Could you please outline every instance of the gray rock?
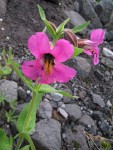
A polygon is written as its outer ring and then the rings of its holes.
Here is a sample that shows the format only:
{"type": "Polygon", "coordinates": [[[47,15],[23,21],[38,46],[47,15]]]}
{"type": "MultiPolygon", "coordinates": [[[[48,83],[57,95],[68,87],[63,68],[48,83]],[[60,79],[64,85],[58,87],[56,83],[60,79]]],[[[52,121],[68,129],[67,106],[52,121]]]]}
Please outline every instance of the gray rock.
{"type": "Polygon", "coordinates": [[[4,94],[5,96],[6,101],[9,102],[14,99],[17,100],[17,83],[13,81],[6,80],[2,80],[1,84],[0,85],[0,92],[4,94]]]}
{"type": "Polygon", "coordinates": [[[95,122],[94,121],[91,117],[87,115],[83,115],[79,120],[78,122],[80,122],[78,123],[84,126],[89,126],[87,125],[95,126],[95,122]]]}
{"type": "Polygon", "coordinates": [[[80,91],[79,92],[79,97],[82,99],[80,100],[85,100],[85,99],[87,95],[86,91],[82,91],[84,90],[80,91]]]}
{"type": "Polygon", "coordinates": [[[108,30],[113,30],[113,11],[112,9],[112,13],[109,21],[105,26],[108,30]]]}
{"type": "Polygon", "coordinates": [[[103,117],[102,118],[102,113],[99,111],[94,111],[93,114],[93,118],[98,121],[102,121],[103,117]]]}
{"type": "Polygon", "coordinates": [[[91,70],[91,66],[87,61],[85,58],[79,57],[77,57],[75,58],[76,68],[78,75],[84,79],[84,78],[88,77],[91,70]]]}
{"type": "Polygon", "coordinates": [[[108,31],[106,35],[106,39],[109,41],[113,41],[113,30],[109,31],[108,31]]]}
{"type": "Polygon", "coordinates": [[[113,69],[113,62],[110,58],[104,57],[102,57],[101,62],[101,63],[111,69],[113,69]]]}
{"type": "Polygon", "coordinates": [[[103,55],[109,58],[113,59],[113,52],[107,48],[103,47],[103,55]]]}
{"type": "Polygon", "coordinates": [[[36,125],[36,131],[32,136],[32,140],[33,140],[36,147],[36,149],[41,150],[60,150],[61,146],[61,126],[59,122],[51,118],[51,119],[48,120],[44,119],[39,121],[36,125]]]}
{"type": "Polygon", "coordinates": [[[17,75],[15,71],[13,71],[11,75],[11,79],[14,81],[19,81],[19,77],[17,75]]]}
{"type": "Polygon", "coordinates": [[[65,131],[66,136],[65,140],[68,145],[70,150],[74,149],[75,148],[79,150],[89,150],[86,140],[84,133],[84,129],[80,124],[79,126],[75,126],[74,129],[70,128],[66,128],[65,131]]]}
{"type": "Polygon", "coordinates": [[[63,95],[59,93],[54,93],[56,92],[52,93],[51,94],[52,99],[56,102],[60,101],[63,97],[63,95]]]}
{"type": "Polygon", "coordinates": [[[44,99],[40,104],[40,105],[38,109],[37,113],[40,118],[46,119],[51,118],[52,114],[52,107],[47,99],[44,99]]]}
{"type": "Polygon", "coordinates": [[[0,0],[0,17],[3,17],[4,16],[6,12],[7,0],[0,0]]]}
{"type": "Polygon", "coordinates": [[[100,126],[101,131],[106,134],[109,135],[110,134],[110,130],[109,126],[107,122],[103,121],[100,126]]]}
{"type": "Polygon", "coordinates": [[[69,115],[69,119],[72,121],[77,121],[79,118],[80,120],[80,118],[82,114],[81,110],[79,106],[75,104],[66,104],[65,106],[65,110],[68,114],[69,115]]]}
{"type": "Polygon", "coordinates": [[[71,19],[71,23],[72,22],[74,26],[77,26],[86,22],[84,18],[78,13],[74,11],[67,11],[66,9],[65,14],[71,19]]]}
{"type": "MultiPolygon", "coordinates": [[[[64,96],[63,98],[63,102],[66,104],[71,102],[71,98],[64,96]]],[[[64,91],[72,95],[72,93],[71,89],[64,89],[64,91]]]]}
{"type": "Polygon", "coordinates": [[[92,98],[94,103],[99,105],[101,108],[104,108],[105,106],[104,100],[99,96],[101,95],[96,94],[92,94],[92,98]]]}
{"type": "Polygon", "coordinates": [[[15,110],[15,114],[18,115],[20,114],[22,110],[28,103],[22,103],[24,104],[19,104],[17,105],[15,110]]]}
{"type": "Polygon", "coordinates": [[[87,20],[91,20],[92,28],[101,28],[102,26],[102,24],[94,9],[90,1],[88,0],[78,0],[78,1],[80,5],[80,7],[79,11],[82,16],[87,20]]]}
{"type": "Polygon", "coordinates": [[[75,1],[74,4],[74,11],[78,12],[79,10],[79,3],[75,1]]]}
{"type": "Polygon", "coordinates": [[[113,1],[111,0],[106,0],[108,1],[104,0],[101,0],[103,1],[99,1],[101,2],[95,6],[95,10],[102,22],[105,24],[109,22],[110,18],[113,8],[113,1]]]}
{"type": "Polygon", "coordinates": [[[18,90],[18,95],[22,100],[26,100],[27,96],[26,91],[21,87],[19,87],[18,90]]]}

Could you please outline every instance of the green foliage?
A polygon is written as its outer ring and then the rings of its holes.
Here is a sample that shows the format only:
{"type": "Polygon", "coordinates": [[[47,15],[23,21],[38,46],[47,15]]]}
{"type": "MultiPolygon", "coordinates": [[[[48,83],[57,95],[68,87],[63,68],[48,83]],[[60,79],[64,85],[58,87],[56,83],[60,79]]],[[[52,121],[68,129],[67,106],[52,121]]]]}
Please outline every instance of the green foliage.
{"type": "Polygon", "coordinates": [[[0,77],[8,75],[12,72],[12,69],[10,67],[6,66],[2,67],[1,65],[0,68],[0,77]]]}
{"type": "Polygon", "coordinates": [[[83,53],[83,49],[79,48],[74,46],[74,53],[73,57],[75,57],[79,55],[81,53],[83,53]]]}
{"type": "Polygon", "coordinates": [[[101,146],[103,150],[110,150],[111,148],[111,144],[109,142],[105,141],[101,141],[101,146]]]}
{"type": "Polygon", "coordinates": [[[7,119],[7,122],[16,122],[17,118],[19,117],[13,113],[15,113],[14,110],[10,110],[5,112],[7,113],[5,114],[7,119]]]}
{"type": "Polygon", "coordinates": [[[36,92],[33,96],[32,100],[26,105],[20,114],[17,122],[17,128],[19,132],[30,133],[31,133],[34,128],[35,128],[36,114],[37,109],[40,102],[42,98],[42,95],[44,94],[41,94],[37,95],[36,92]]]}
{"type": "Polygon", "coordinates": [[[38,92],[41,93],[51,93],[56,92],[61,94],[67,97],[74,98],[79,98],[77,96],[73,96],[70,94],[61,90],[57,90],[50,86],[51,85],[44,84],[42,85],[41,86],[38,92]]]}
{"type": "Polygon", "coordinates": [[[1,91],[0,94],[0,102],[3,106],[5,102],[5,96],[1,91]]]}
{"type": "Polygon", "coordinates": [[[90,21],[89,21],[87,22],[86,22],[83,24],[77,26],[72,29],[72,32],[75,33],[80,32],[86,28],[90,23],[90,21]]]}
{"type": "Polygon", "coordinates": [[[12,150],[12,145],[13,141],[12,137],[8,138],[5,133],[1,128],[0,131],[0,150],[12,150]]]}
{"type": "Polygon", "coordinates": [[[68,18],[57,27],[56,32],[58,36],[59,37],[60,37],[64,29],[65,25],[69,22],[70,18],[68,18]]]}
{"type": "Polygon", "coordinates": [[[9,103],[12,110],[16,110],[15,109],[17,105],[17,100],[14,100],[14,99],[9,102],[11,103],[9,103]]]}
{"type": "Polygon", "coordinates": [[[46,18],[45,13],[41,6],[40,5],[36,5],[38,6],[39,13],[42,20],[45,20],[46,18]]]}
{"type": "Polygon", "coordinates": [[[30,145],[27,145],[22,148],[19,150],[30,150],[30,145]]]}

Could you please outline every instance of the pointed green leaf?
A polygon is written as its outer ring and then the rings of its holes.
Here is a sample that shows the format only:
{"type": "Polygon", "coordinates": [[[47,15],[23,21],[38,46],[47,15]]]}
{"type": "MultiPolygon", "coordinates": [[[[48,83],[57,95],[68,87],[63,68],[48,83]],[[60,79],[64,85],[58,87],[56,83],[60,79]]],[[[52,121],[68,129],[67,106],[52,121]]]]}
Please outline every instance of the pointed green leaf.
{"type": "Polygon", "coordinates": [[[75,33],[80,32],[86,28],[90,23],[90,21],[89,21],[87,22],[86,22],[83,24],[77,26],[72,29],[72,32],[75,33]]]}
{"type": "Polygon", "coordinates": [[[5,133],[1,128],[0,131],[0,150],[12,150],[12,141],[10,140],[11,139],[7,137],[5,133]]]}
{"type": "Polygon", "coordinates": [[[68,18],[57,27],[56,32],[58,36],[61,35],[62,31],[64,30],[64,26],[69,22],[70,18],[68,18]]]}
{"type": "Polygon", "coordinates": [[[22,147],[20,150],[30,150],[30,145],[25,145],[27,146],[22,147]]]}
{"type": "Polygon", "coordinates": [[[36,116],[36,112],[39,104],[42,99],[42,94],[38,94],[38,95],[36,94],[34,98],[33,96],[33,98],[24,108],[20,114],[18,118],[17,124],[17,128],[19,131],[20,132],[31,133],[34,128],[35,128],[36,116]],[[31,108],[30,110],[30,106],[31,104],[31,108]],[[29,113],[30,111],[30,115],[29,113]],[[35,101],[32,101],[33,100],[35,101]]]}
{"type": "Polygon", "coordinates": [[[42,20],[45,20],[46,18],[45,13],[41,6],[40,5],[36,5],[38,6],[39,13],[42,20]]]}
{"type": "Polygon", "coordinates": [[[57,36],[55,31],[47,19],[44,20],[45,26],[46,26],[49,33],[52,37],[53,39],[57,39],[57,36]]]}
{"type": "Polygon", "coordinates": [[[79,98],[77,96],[73,96],[70,94],[66,92],[61,90],[57,90],[50,86],[51,85],[44,84],[42,85],[41,86],[38,92],[41,93],[51,93],[56,92],[61,94],[67,97],[74,98],[79,98]]]}
{"type": "Polygon", "coordinates": [[[83,49],[76,47],[74,47],[74,53],[73,57],[75,57],[79,55],[79,54],[83,52],[83,49]]]}

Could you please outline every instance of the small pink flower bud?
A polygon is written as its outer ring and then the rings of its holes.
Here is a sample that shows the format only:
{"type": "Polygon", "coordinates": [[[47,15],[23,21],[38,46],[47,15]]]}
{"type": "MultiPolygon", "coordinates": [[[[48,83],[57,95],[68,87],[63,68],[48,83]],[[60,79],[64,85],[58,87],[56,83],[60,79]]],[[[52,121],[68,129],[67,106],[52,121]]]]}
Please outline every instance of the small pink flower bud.
{"type": "Polygon", "coordinates": [[[72,44],[77,47],[78,46],[77,37],[73,32],[72,34],[72,31],[68,29],[65,29],[64,32],[64,38],[70,42],[72,44]]]}

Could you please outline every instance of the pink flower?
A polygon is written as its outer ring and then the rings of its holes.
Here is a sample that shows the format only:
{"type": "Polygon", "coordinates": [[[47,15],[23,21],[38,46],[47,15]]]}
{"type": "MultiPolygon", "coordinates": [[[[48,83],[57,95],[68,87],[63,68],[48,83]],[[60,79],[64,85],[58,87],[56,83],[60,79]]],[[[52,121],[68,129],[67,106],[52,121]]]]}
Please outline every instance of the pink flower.
{"type": "Polygon", "coordinates": [[[29,61],[25,61],[22,66],[22,70],[25,76],[41,84],[47,84],[55,82],[66,82],[73,78],[76,74],[76,71],[73,69],[61,63],[72,57],[74,52],[73,46],[66,40],[62,39],[58,40],[53,48],[50,47],[50,43],[48,38],[46,34],[42,32],[37,32],[36,34],[31,36],[28,40],[28,48],[29,48],[31,53],[34,55],[36,59],[34,60],[29,61]]]}
{"type": "Polygon", "coordinates": [[[99,62],[99,50],[98,46],[103,43],[105,35],[105,31],[102,29],[95,29],[94,31],[93,29],[90,35],[90,40],[83,40],[85,51],[84,49],[84,53],[88,54],[89,55],[93,55],[94,59],[93,57],[93,61],[94,65],[97,65],[99,62]]]}

